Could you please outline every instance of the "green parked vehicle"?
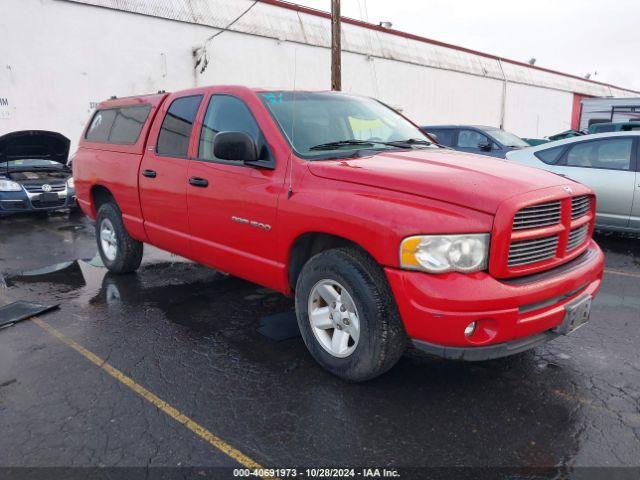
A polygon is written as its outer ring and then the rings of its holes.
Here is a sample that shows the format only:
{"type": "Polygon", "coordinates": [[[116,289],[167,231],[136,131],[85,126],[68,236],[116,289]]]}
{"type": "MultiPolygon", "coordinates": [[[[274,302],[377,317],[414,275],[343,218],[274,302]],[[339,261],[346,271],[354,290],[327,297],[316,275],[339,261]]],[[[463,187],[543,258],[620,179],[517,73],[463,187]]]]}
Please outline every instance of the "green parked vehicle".
{"type": "Polygon", "coordinates": [[[608,122],[604,123],[595,123],[589,126],[588,130],[589,134],[604,133],[612,132],[629,131],[640,131],[640,122],[608,122]]]}
{"type": "Polygon", "coordinates": [[[523,140],[532,146],[536,146],[551,142],[552,141],[562,140],[568,138],[584,135],[586,133],[575,130],[568,130],[563,132],[543,138],[524,138],[523,140]]]}
{"type": "Polygon", "coordinates": [[[523,140],[529,144],[531,146],[536,146],[544,144],[549,142],[549,140],[544,138],[523,138],[523,140]]]}

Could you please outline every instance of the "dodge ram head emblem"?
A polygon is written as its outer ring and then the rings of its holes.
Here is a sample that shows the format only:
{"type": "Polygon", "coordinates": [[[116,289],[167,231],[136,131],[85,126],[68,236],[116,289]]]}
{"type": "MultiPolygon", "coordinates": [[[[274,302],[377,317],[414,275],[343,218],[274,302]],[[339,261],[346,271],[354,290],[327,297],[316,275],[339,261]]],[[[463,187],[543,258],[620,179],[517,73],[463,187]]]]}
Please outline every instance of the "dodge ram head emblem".
{"type": "Polygon", "coordinates": [[[41,186],[43,192],[51,192],[52,189],[51,185],[47,184],[45,184],[41,186]]]}
{"type": "Polygon", "coordinates": [[[563,188],[567,193],[572,194],[573,192],[572,188],[568,186],[564,186],[563,188]]]}

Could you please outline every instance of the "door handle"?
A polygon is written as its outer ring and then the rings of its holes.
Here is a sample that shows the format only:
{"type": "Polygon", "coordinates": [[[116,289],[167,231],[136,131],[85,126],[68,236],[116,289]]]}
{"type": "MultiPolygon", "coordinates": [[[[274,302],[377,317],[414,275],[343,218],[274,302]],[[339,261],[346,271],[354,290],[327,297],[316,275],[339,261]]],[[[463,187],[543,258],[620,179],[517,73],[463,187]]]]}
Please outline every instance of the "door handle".
{"type": "Polygon", "coordinates": [[[142,171],[142,175],[145,177],[150,178],[156,178],[157,176],[157,172],[153,170],[147,169],[146,169],[142,171]]]}
{"type": "Polygon", "coordinates": [[[206,179],[198,177],[192,177],[190,178],[189,179],[189,184],[190,184],[194,186],[204,188],[208,187],[209,181],[206,179]]]}

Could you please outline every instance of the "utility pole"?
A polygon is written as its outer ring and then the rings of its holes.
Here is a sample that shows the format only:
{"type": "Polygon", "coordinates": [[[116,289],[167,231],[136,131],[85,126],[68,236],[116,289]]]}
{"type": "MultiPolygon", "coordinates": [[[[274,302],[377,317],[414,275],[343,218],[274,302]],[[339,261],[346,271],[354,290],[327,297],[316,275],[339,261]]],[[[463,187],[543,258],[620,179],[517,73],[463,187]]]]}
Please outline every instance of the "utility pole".
{"type": "Polygon", "coordinates": [[[341,91],[341,25],[340,0],[332,0],[331,18],[332,26],[331,66],[331,87],[333,91],[341,91]]]}

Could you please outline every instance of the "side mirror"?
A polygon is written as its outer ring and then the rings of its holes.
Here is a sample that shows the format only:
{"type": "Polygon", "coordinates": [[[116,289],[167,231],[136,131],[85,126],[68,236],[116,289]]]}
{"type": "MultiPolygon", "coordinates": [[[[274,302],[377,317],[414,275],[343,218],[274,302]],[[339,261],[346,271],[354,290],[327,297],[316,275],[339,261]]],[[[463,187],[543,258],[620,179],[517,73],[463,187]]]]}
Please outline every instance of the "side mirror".
{"type": "Polygon", "coordinates": [[[478,144],[478,148],[483,151],[491,151],[492,149],[492,143],[490,142],[482,142],[478,144]]]}
{"type": "Polygon", "coordinates": [[[220,132],[215,136],[213,148],[215,157],[224,160],[240,162],[253,162],[258,160],[258,153],[257,146],[253,138],[248,134],[244,132],[220,132]]]}

